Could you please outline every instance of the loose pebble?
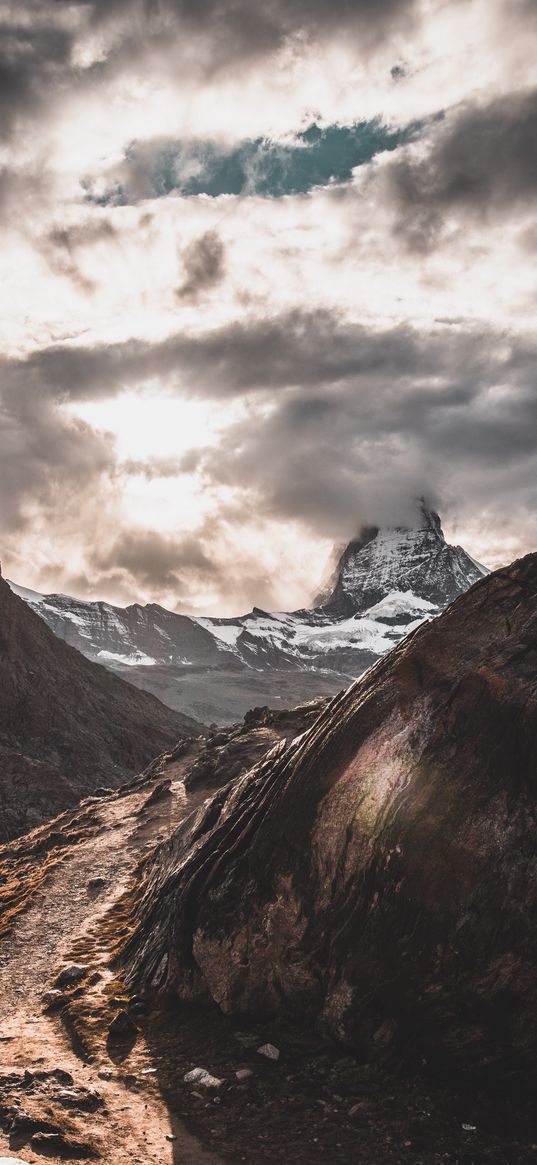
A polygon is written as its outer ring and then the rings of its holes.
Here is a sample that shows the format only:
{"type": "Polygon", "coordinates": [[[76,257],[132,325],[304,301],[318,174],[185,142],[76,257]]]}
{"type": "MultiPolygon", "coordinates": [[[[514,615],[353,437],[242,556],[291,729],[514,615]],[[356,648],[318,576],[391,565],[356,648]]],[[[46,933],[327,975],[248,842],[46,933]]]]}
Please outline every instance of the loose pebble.
{"type": "Polygon", "coordinates": [[[262,1055],[269,1059],[276,1061],[279,1059],[280,1053],[279,1049],[271,1043],[268,1043],[263,1045],[257,1049],[258,1054],[262,1055]]]}

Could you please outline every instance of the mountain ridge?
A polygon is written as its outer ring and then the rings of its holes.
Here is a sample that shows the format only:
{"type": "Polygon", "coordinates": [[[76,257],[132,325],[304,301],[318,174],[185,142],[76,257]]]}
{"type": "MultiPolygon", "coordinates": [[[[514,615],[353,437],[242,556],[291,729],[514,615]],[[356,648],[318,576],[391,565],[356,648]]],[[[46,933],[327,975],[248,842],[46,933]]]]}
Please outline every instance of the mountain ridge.
{"type": "Polygon", "coordinates": [[[173,612],[157,604],[131,604],[123,609],[101,601],[87,602],[60,595],[43,595],[20,588],[20,593],[45,620],[54,632],[92,659],[102,663],[177,708],[183,708],[202,721],[230,722],[256,704],[298,703],[317,695],[332,695],[344,687],[423,620],[432,617],[487,572],[461,548],[447,545],[438,515],[421,501],[417,507],[415,524],[404,527],[367,527],[360,538],[351,541],[341,556],[334,585],[316,606],[289,612],[267,612],[257,607],[240,617],[196,617],[173,612]]]}
{"type": "Polygon", "coordinates": [[[0,578],[0,837],[5,839],[32,828],[103,784],[117,787],[164,749],[173,747],[181,736],[199,732],[202,726],[165,706],[149,693],[139,690],[86,657],[54,635],[44,621],[0,578]]]}

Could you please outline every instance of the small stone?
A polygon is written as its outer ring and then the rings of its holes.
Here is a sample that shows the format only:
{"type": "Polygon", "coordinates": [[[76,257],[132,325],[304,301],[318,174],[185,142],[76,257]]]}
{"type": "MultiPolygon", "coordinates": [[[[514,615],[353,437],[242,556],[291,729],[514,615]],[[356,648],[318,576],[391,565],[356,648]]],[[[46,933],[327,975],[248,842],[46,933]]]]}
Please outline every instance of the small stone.
{"type": "Polygon", "coordinates": [[[201,1087],[206,1088],[218,1088],[222,1086],[223,1080],[214,1076],[205,1069],[198,1067],[186,1073],[183,1079],[186,1084],[190,1083],[197,1084],[201,1087]]]}
{"type": "Polygon", "coordinates": [[[101,877],[94,877],[88,881],[88,889],[91,891],[97,891],[103,889],[107,884],[105,878],[101,877]]]}
{"type": "Polygon", "coordinates": [[[66,997],[62,991],[58,988],[47,991],[42,998],[42,1003],[45,1010],[58,1010],[66,1001],[66,997]]]}
{"type": "Polygon", "coordinates": [[[165,1139],[170,1142],[173,1142],[177,1140],[177,1136],[173,1134],[166,1134],[166,1138],[165,1139]]]}
{"type": "Polygon", "coordinates": [[[371,1106],[366,1102],[359,1102],[351,1107],[349,1111],[349,1116],[353,1116],[361,1112],[367,1111],[371,1106]]]}
{"type": "Polygon", "coordinates": [[[60,1068],[55,1068],[51,1070],[39,1070],[34,1073],[37,1080],[47,1080],[52,1078],[65,1087],[71,1087],[74,1083],[73,1076],[67,1070],[60,1068]]]}
{"type": "Polygon", "coordinates": [[[102,1080],[106,1081],[110,1081],[113,1077],[113,1072],[109,1070],[104,1069],[97,1072],[97,1076],[102,1080]]]}
{"type": "Polygon", "coordinates": [[[271,1043],[266,1043],[257,1049],[258,1053],[271,1060],[276,1061],[279,1059],[280,1053],[279,1049],[271,1043]]]}
{"type": "Polygon", "coordinates": [[[244,1069],[240,1069],[235,1072],[235,1077],[236,1075],[237,1080],[242,1081],[247,1079],[253,1076],[253,1070],[246,1068],[244,1069]]]}
{"type": "Polygon", "coordinates": [[[65,1108],[78,1109],[88,1112],[95,1112],[103,1103],[102,1098],[98,1093],[92,1090],[69,1088],[61,1089],[57,1094],[57,1099],[65,1108]]]}
{"type": "Polygon", "coordinates": [[[87,964],[72,964],[62,969],[56,979],[56,986],[59,988],[66,988],[84,979],[89,969],[87,964]]]}
{"type": "Polygon", "coordinates": [[[477,1127],[474,1125],[467,1123],[463,1123],[461,1128],[465,1131],[477,1132],[477,1127]]]}
{"type": "Polygon", "coordinates": [[[126,1010],[122,1009],[116,1015],[108,1027],[109,1035],[113,1038],[123,1038],[130,1037],[137,1034],[139,1029],[126,1010]]]}

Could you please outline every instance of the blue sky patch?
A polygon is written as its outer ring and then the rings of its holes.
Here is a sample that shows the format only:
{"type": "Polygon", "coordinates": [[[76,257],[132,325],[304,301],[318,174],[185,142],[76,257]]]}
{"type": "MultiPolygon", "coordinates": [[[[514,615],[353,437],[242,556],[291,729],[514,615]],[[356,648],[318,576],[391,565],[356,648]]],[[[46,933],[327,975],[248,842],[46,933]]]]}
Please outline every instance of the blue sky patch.
{"type": "Polygon", "coordinates": [[[84,183],[88,200],[101,205],[121,205],[141,200],[132,191],[147,190],[145,197],[165,197],[171,194],[183,196],[255,195],[270,198],[306,193],[316,187],[349,180],[355,167],[368,163],[376,155],[387,150],[392,151],[419,135],[422,125],[417,122],[401,129],[390,129],[377,118],[346,126],[334,125],[323,128],[314,123],[290,140],[282,141],[266,138],[250,139],[227,150],[211,142],[132,143],[125,152],[124,176],[101,195],[94,194],[91,182],[84,183]],[[129,171],[134,179],[130,190],[129,171]]]}

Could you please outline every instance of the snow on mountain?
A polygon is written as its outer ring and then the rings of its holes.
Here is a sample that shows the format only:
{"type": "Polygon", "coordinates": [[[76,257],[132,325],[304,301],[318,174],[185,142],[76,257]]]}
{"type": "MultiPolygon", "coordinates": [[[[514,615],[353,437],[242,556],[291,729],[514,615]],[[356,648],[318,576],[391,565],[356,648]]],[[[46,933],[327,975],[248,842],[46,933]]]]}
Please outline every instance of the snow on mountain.
{"type": "Polygon", "coordinates": [[[238,618],[195,618],[168,611],[156,604],[119,608],[103,602],[85,602],[62,595],[43,595],[11,583],[12,589],[30,604],[58,636],[107,667],[127,673],[133,683],[152,691],[166,702],[204,718],[230,719],[254,704],[279,699],[276,688],[284,675],[288,686],[292,676],[291,699],[309,699],[314,691],[324,695],[342,688],[423,621],[431,618],[488,572],[459,547],[446,544],[439,517],[420,502],[413,525],[389,528],[368,528],[344,549],[330,590],[313,608],[290,612],[266,612],[258,608],[238,618]],[[218,697],[214,703],[207,694],[217,685],[218,697]],[[190,703],[188,690],[197,692],[190,703]]]}
{"type": "Polygon", "coordinates": [[[361,537],[347,546],[340,559],[331,593],[320,604],[334,617],[366,610],[393,591],[410,592],[417,597],[429,601],[440,611],[471,585],[488,572],[471,558],[460,546],[450,546],[445,541],[439,516],[420,501],[413,526],[379,529],[372,527],[363,531],[361,537]]]}

